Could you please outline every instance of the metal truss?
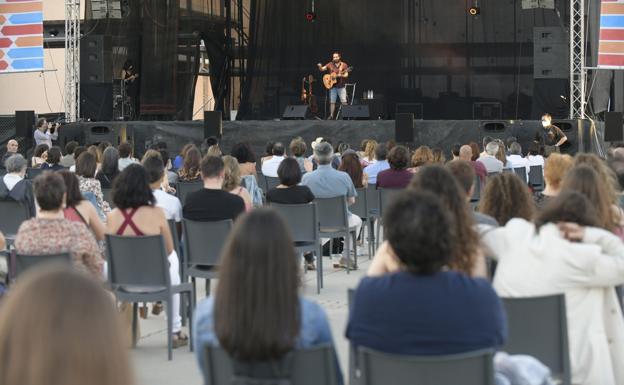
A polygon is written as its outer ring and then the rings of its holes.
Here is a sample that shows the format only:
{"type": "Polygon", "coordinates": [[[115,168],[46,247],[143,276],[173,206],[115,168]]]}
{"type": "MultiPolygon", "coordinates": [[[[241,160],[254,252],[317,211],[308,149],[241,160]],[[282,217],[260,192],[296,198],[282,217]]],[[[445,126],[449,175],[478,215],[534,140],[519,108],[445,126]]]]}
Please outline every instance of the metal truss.
{"type": "Polygon", "coordinates": [[[585,0],[570,0],[570,27],[569,31],[570,43],[570,115],[570,119],[585,119],[586,97],[586,80],[585,57],[585,0]]]}
{"type": "Polygon", "coordinates": [[[80,23],[81,19],[80,14],[80,0],[65,0],[65,96],[64,100],[65,104],[65,117],[67,122],[74,122],[78,120],[80,115],[80,23]]]}

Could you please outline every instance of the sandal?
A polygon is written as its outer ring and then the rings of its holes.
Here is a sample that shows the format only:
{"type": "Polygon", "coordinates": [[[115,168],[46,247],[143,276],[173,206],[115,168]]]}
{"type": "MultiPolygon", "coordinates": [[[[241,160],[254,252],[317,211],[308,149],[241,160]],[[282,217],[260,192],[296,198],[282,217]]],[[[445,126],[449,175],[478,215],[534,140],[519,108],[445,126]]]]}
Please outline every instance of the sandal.
{"type": "Polygon", "coordinates": [[[164,307],[163,307],[162,303],[156,302],[158,303],[154,303],[152,309],[152,314],[157,316],[158,315],[162,312],[164,307]]]}
{"type": "Polygon", "coordinates": [[[174,349],[184,346],[188,345],[189,339],[190,338],[181,331],[180,331],[173,334],[173,339],[172,344],[174,349]]]}
{"type": "Polygon", "coordinates": [[[148,308],[146,305],[142,305],[144,306],[139,307],[139,314],[140,318],[145,319],[149,318],[148,317],[148,308]]]}

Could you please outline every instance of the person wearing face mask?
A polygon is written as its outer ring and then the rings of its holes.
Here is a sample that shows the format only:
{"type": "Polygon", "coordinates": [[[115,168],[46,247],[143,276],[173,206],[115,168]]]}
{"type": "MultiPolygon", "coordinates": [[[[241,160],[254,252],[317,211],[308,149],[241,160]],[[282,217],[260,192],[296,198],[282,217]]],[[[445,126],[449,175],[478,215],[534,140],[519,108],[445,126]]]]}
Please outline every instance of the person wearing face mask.
{"type": "Polygon", "coordinates": [[[552,116],[547,113],[542,116],[541,121],[543,128],[535,132],[534,142],[544,147],[544,154],[547,156],[554,152],[559,153],[560,151],[560,146],[567,142],[567,137],[560,128],[552,124],[552,116]]]}

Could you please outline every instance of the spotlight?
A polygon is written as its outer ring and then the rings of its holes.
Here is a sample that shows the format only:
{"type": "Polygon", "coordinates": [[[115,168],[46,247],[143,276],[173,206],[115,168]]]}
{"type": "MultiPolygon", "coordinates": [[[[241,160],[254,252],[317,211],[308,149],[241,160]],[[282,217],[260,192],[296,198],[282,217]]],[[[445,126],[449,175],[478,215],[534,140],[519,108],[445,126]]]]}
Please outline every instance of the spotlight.
{"type": "Polygon", "coordinates": [[[315,12],[311,11],[307,11],[309,12],[306,12],[305,17],[308,22],[313,22],[315,21],[317,16],[315,12]]]}
{"type": "Polygon", "coordinates": [[[57,29],[51,29],[50,31],[49,29],[49,34],[51,37],[55,37],[58,36],[59,32],[57,29]]]}
{"type": "Polygon", "coordinates": [[[480,14],[480,7],[476,6],[471,6],[468,11],[471,16],[476,16],[480,14]]]}

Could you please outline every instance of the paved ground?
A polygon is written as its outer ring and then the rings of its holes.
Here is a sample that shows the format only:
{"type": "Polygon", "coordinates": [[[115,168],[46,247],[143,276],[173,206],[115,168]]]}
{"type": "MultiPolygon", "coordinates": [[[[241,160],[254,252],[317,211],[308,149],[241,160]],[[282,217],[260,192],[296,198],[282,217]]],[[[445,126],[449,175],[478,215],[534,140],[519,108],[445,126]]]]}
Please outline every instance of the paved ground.
{"type": "MultiPolygon", "coordinates": [[[[132,352],[138,385],[202,385],[202,379],[193,354],[185,347],[175,350],[173,361],[167,361],[166,350],[166,323],[163,314],[157,317],[151,315],[147,320],[141,320],[141,331],[142,335],[137,347],[132,352]]],[[[324,287],[320,295],[316,295],[316,275],[312,271],[304,276],[304,284],[302,289],[305,296],[319,303],[325,310],[329,318],[343,374],[347,379],[348,359],[348,344],[344,336],[347,318],[347,289],[355,287],[367,269],[369,262],[367,256],[359,256],[360,267],[358,271],[352,271],[348,276],[344,270],[334,270],[328,258],[324,258],[324,287]]],[[[198,289],[198,293],[204,293],[203,281],[198,289]]]]}

